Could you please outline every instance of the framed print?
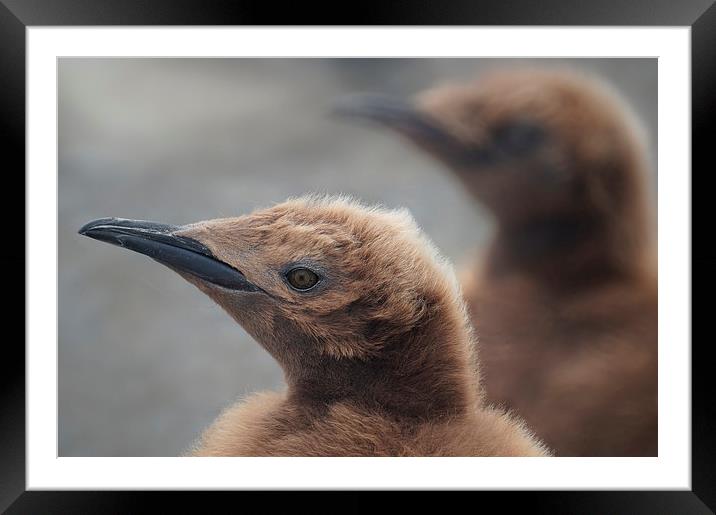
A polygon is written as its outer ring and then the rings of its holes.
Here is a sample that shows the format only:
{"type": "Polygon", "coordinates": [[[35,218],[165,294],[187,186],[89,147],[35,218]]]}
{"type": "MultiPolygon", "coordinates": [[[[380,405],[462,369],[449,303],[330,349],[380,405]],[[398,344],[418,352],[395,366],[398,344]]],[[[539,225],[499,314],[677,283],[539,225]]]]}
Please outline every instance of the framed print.
{"type": "MultiPolygon", "coordinates": [[[[504,503],[524,502],[551,512],[707,513],[715,507],[713,417],[706,347],[692,337],[691,266],[707,269],[714,257],[712,245],[693,251],[691,224],[706,223],[692,213],[692,167],[705,168],[711,139],[716,11],[711,2],[599,5],[550,2],[551,10],[525,2],[394,9],[380,6],[358,24],[325,10],[318,25],[308,11],[271,13],[255,5],[214,5],[3,1],[0,10],[3,115],[13,189],[25,191],[25,206],[6,201],[8,279],[19,282],[25,261],[24,300],[7,298],[7,321],[25,312],[24,339],[9,339],[3,401],[1,508],[13,513],[131,509],[139,490],[469,490],[504,503]],[[619,282],[638,260],[639,289],[619,282]],[[525,354],[513,341],[551,342],[525,354]]],[[[703,291],[712,284],[706,275],[695,283],[703,291]]]]}

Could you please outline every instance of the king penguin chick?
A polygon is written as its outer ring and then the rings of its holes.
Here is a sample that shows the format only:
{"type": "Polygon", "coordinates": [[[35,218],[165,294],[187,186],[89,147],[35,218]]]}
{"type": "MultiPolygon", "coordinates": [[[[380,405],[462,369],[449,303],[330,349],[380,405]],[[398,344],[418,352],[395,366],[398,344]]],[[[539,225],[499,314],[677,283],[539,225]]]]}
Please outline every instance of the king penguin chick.
{"type": "Polygon", "coordinates": [[[451,269],[417,227],[408,212],[367,208],[345,198],[303,197],[237,218],[217,219],[179,227],[143,221],[109,218],[89,222],[79,233],[144,254],[173,269],[215,301],[278,361],[284,372],[288,390],[282,393],[259,393],[229,408],[206,430],[191,454],[198,456],[545,456],[548,451],[518,419],[483,403],[473,362],[473,336],[458,284],[451,269]]]}
{"type": "Polygon", "coordinates": [[[603,84],[572,71],[512,69],[492,72],[472,83],[446,85],[427,91],[412,102],[375,95],[350,96],[337,104],[337,114],[374,121],[396,131],[445,164],[470,194],[493,215],[496,228],[491,244],[465,272],[462,282],[471,315],[480,338],[480,360],[487,399],[515,410],[558,456],[653,456],[657,454],[657,287],[653,223],[647,181],[648,166],[641,128],[626,105],[603,84]]]}

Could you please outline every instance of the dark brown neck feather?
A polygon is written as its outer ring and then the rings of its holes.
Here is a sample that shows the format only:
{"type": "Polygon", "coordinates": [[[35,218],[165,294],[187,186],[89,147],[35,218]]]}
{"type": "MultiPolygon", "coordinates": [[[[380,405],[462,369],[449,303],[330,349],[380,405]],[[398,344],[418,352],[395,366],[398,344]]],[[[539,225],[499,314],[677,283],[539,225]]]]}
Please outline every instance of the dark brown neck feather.
{"type": "Polygon", "coordinates": [[[627,249],[634,241],[619,242],[619,236],[603,217],[582,213],[571,213],[544,217],[509,226],[499,226],[494,240],[489,250],[487,266],[490,273],[496,276],[518,272],[538,277],[545,283],[556,289],[566,288],[577,289],[614,277],[629,273],[629,259],[625,260],[625,254],[635,254],[640,250],[636,247],[627,249]]]}
{"type": "Polygon", "coordinates": [[[324,408],[336,402],[348,402],[399,419],[435,419],[462,413],[475,401],[477,394],[476,378],[469,359],[468,335],[456,340],[456,334],[464,333],[464,327],[457,330],[436,317],[393,341],[387,343],[379,356],[366,359],[350,358],[337,358],[330,356],[312,356],[309,363],[302,363],[286,371],[290,400],[304,406],[324,408]]]}

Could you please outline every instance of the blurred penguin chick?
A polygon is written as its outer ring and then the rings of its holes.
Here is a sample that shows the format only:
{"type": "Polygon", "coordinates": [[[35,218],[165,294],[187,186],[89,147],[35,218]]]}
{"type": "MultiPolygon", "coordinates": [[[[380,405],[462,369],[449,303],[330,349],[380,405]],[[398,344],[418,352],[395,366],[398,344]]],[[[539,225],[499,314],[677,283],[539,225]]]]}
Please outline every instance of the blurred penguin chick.
{"type": "Polygon", "coordinates": [[[445,164],[472,196],[494,216],[495,234],[486,251],[464,272],[463,287],[480,340],[480,355],[487,398],[516,410],[558,455],[612,456],[657,454],[657,288],[652,204],[648,188],[648,166],[642,130],[626,105],[607,86],[584,75],[564,70],[515,69],[492,72],[471,83],[440,86],[421,94],[412,102],[371,95],[349,97],[337,105],[338,114],[372,120],[396,131],[445,164]]]}
{"type": "Polygon", "coordinates": [[[211,220],[181,227],[124,219],[100,219],[83,226],[80,233],[142,253],[172,268],[214,300],[258,341],[282,366],[288,387],[284,393],[259,393],[229,408],[205,431],[191,454],[198,456],[542,456],[549,452],[518,420],[483,403],[474,363],[472,331],[453,270],[437,253],[407,212],[364,207],[344,198],[305,197],[236,218],[211,220]]]}

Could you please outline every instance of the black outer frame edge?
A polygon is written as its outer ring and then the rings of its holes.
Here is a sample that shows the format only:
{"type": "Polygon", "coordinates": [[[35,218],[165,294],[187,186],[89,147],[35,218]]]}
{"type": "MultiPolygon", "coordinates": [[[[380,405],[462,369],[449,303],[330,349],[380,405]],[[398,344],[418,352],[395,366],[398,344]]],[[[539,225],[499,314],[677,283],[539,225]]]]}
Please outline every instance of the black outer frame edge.
{"type": "Polygon", "coordinates": [[[25,225],[19,223],[18,214],[25,213],[25,145],[25,26],[12,12],[0,3],[0,142],[2,146],[4,187],[7,194],[0,206],[0,219],[16,221],[6,227],[10,233],[6,241],[11,242],[0,255],[0,269],[8,271],[3,280],[3,287],[8,293],[3,309],[3,322],[14,321],[15,331],[10,331],[8,326],[7,336],[3,337],[0,380],[0,463],[0,512],[25,490],[25,325],[20,326],[19,321],[24,320],[25,294],[24,274],[18,273],[25,268],[25,225]]]}
{"type": "MultiPolygon", "coordinates": [[[[0,74],[4,79],[0,105],[0,124],[6,145],[5,159],[13,164],[6,170],[19,170],[4,177],[18,182],[9,187],[14,199],[24,198],[24,171],[25,85],[25,25],[260,25],[307,24],[364,25],[692,25],[692,105],[693,168],[716,169],[710,148],[716,135],[716,118],[713,114],[716,86],[716,7],[711,0],[693,0],[685,2],[635,0],[631,2],[579,0],[548,0],[537,3],[515,0],[493,2],[458,0],[448,5],[413,4],[405,0],[368,9],[363,5],[347,23],[342,12],[326,10],[321,6],[313,12],[304,4],[294,11],[289,8],[278,12],[274,5],[220,0],[208,4],[197,0],[156,0],[144,3],[136,0],[0,0],[0,74]]],[[[13,504],[7,513],[29,513],[140,512],[153,501],[168,502],[170,494],[186,507],[205,507],[218,493],[224,501],[248,497],[263,501],[285,501],[286,495],[250,493],[180,492],[23,492],[25,488],[25,348],[17,339],[6,342],[3,362],[10,363],[0,375],[0,512],[13,504]]],[[[476,492],[451,495],[478,495],[480,500],[494,500],[504,506],[529,506],[531,511],[557,513],[712,513],[716,503],[716,464],[714,387],[706,347],[692,346],[693,396],[692,491],[588,492],[476,492]]],[[[716,257],[713,242],[693,247],[693,264],[701,274],[695,292],[716,286],[710,266],[716,257]]],[[[369,510],[375,500],[385,495],[354,492],[342,497],[342,506],[356,512],[358,505],[369,510]]],[[[24,258],[24,227],[18,227],[14,255],[0,258],[2,264],[17,269],[24,258]]],[[[6,320],[19,320],[24,303],[16,302],[5,307],[6,320]]],[[[2,215],[16,217],[19,207],[10,202],[2,203],[2,215]]],[[[7,285],[20,287],[20,274],[10,274],[7,285]]],[[[425,503],[423,492],[413,492],[409,498],[425,503]]],[[[708,218],[693,216],[694,227],[708,218]]],[[[310,499],[314,496],[304,493],[298,499],[310,499]]],[[[706,188],[691,191],[705,195],[706,188]]]]}
{"type": "Polygon", "coordinates": [[[215,505],[237,507],[259,505],[265,508],[285,506],[279,513],[302,513],[301,507],[308,513],[329,513],[364,514],[396,502],[402,507],[412,507],[411,502],[427,510],[434,506],[437,513],[444,512],[446,506],[467,506],[474,507],[482,505],[499,506],[501,511],[518,513],[522,508],[528,513],[596,515],[615,514],[641,515],[708,514],[712,513],[693,493],[685,491],[613,492],[556,492],[550,491],[506,492],[367,492],[345,491],[319,492],[123,492],[33,492],[24,494],[6,513],[6,515],[99,513],[103,514],[156,513],[155,505],[179,507],[178,513],[207,513],[207,507],[215,505]]]}
{"type": "Polygon", "coordinates": [[[346,4],[301,2],[281,4],[280,10],[273,2],[238,0],[154,0],[150,2],[139,0],[2,0],[25,25],[338,25],[622,25],[690,25],[714,0],[683,0],[677,3],[672,0],[570,0],[541,0],[537,2],[529,0],[452,0],[448,2],[397,0],[390,2],[361,2],[359,9],[346,9],[346,4]]]}
{"type": "Polygon", "coordinates": [[[706,236],[710,236],[710,222],[714,213],[707,211],[712,202],[707,196],[709,192],[707,187],[696,188],[695,170],[701,170],[701,178],[716,170],[713,148],[716,137],[716,4],[714,4],[695,21],[691,30],[692,71],[692,272],[692,360],[692,490],[707,505],[716,512],[716,401],[716,390],[713,379],[713,355],[708,336],[699,342],[695,338],[697,325],[694,320],[699,314],[702,327],[712,317],[710,306],[705,303],[698,304],[694,302],[699,291],[705,299],[716,286],[714,267],[716,260],[716,242],[705,237],[697,244],[693,237],[700,230],[706,236]],[[701,205],[702,213],[695,211],[695,205],[701,205]],[[701,195],[701,203],[696,203],[696,196],[701,195]],[[697,281],[693,281],[697,269],[699,274],[697,281]]]}

